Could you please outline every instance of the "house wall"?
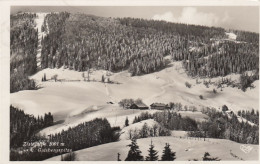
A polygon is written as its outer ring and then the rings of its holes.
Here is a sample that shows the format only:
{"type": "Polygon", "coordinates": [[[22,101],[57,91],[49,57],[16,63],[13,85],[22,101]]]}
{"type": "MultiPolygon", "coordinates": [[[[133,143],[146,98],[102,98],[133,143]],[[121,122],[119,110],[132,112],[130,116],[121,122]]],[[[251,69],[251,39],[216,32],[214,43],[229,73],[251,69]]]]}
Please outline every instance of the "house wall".
{"type": "Polygon", "coordinates": [[[144,110],[149,109],[149,107],[141,107],[138,109],[144,110]]]}

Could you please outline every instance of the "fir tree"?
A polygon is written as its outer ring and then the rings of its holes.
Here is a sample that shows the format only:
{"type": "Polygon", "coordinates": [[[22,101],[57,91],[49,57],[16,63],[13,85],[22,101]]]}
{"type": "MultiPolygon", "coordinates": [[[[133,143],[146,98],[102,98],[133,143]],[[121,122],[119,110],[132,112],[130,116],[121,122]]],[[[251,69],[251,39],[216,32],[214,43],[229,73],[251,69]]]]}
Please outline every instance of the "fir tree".
{"type": "Polygon", "coordinates": [[[159,151],[154,150],[154,145],[152,144],[152,140],[151,143],[150,147],[148,151],[149,153],[147,157],[146,155],[146,161],[157,161],[158,159],[158,154],[157,156],[158,152],[159,151]]]}
{"type": "Polygon", "coordinates": [[[128,117],[126,117],[125,124],[125,126],[129,126],[129,122],[128,117]]]}
{"type": "Polygon", "coordinates": [[[44,74],[43,81],[47,81],[45,72],[44,74]]]}
{"type": "Polygon", "coordinates": [[[120,153],[118,153],[117,156],[117,161],[121,161],[120,157],[120,153]]]}
{"type": "Polygon", "coordinates": [[[134,137],[131,141],[131,143],[132,144],[126,145],[130,147],[130,150],[129,150],[127,158],[126,157],[125,161],[143,161],[143,156],[141,155],[141,151],[139,150],[139,146],[137,145],[136,140],[134,137]]]}
{"type": "Polygon", "coordinates": [[[172,152],[170,148],[170,146],[167,142],[164,148],[161,160],[164,161],[174,161],[176,159],[175,156],[175,152],[172,152]]]}
{"type": "Polygon", "coordinates": [[[102,76],[102,80],[100,81],[105,82],[105,78],[103,74],[102,76]]]}

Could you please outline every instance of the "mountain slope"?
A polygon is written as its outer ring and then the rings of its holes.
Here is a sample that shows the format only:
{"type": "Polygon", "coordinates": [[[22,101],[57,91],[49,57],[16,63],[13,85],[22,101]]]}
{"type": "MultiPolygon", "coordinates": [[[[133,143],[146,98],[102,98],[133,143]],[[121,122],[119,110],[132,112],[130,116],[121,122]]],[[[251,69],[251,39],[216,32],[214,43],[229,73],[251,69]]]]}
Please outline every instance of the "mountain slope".
{"type": "MultiPolygon", "coordinates": [[[[84,82],[82,73],[65,69],[46,69],[39,72],[31,78],[36,80],[43,88],[35,91],[22,91],[11,94],[11,104],[22,109],[27,113],[34,114],[35,116],[43,114],[50,111],[54,116],[54,120],[66,120],[62,125],[56,125],[45,134],[54,133],[70,126],[75,125],[84,121],[88,121],[96,117],[107,117],[112,126],[123,126],[126,116],[131,115],[129,119],[132,119],[142,111],[138,110],[125,110],[118,106],[118,102],[124,98],[141,98],[148,105],[157,102],[167,103],[171,102],[178,103],[182,103],[182,105],[194,106],[198,109],[209,106],[221,109],[223,105],[227,105],[229,109],[235,112],[239,110],[248,109],[258,109],[258,86],[258,82],[254,83],[256,87],[254,89],[244,92],[236,88],[226,87],[221,92],[218,88],[215,95],[212,90],[217,87],[210,85],[208,89],[202,84],[196,84],[196,79],[191,78],[186,75],[179,62],[172,62],[173,66],[158,72],[146,75],[132,77],[126,72],[115,73],[108,77],[113,81],[120,83],[118,84],[100,83],[103,74],[106,75],[106,71],[93,71],[90,76],[90,82],[84,82]],[[45,73],[48,79],[57,74],[59,79],[64,79],[60,82],[49,81],[45,82],[40,82],[45,73]],[[191,88],[185,87],[186,80],[192,85],[191,88]],[[80,119],[74,119],[74,115],[81,115],[80,119]],[[110,100],[116,104],[107,105],[110,100]],[[199,99],[199,95],[203,95],[203,99],[199,99]],[[93,111],[88,113],[82,114],[85,111],[93,111]],[[95,78],[96,82],[92,81],[95,78]]],[[[220,79],[216,78],[211,81],[216,81],[220,79]]],[[[237,76],[230,76],[235,79],[237,76]]]]}
{"type": "MultiPolygon", "coordinates": [[[[231,141],[219,139],[206,139],[206,142],[202,139],[198,140],[198,138],[193,138],[185,139],[187,138],[163,137],[154,137],[152,138],[148,138],[138,139],[137,142],[139,146],[143,156],[147,156],[148,152],[149,145],[152,140],[155,147],[154,149],[158,151],[159,158],[161,157],[162,151],[164,147],[166,142],[170,144],[172,151],[176,152],[176,161],[186,161],[196,159],[201,161],[205,152],[209,152],[213,157],[218,157],[221,161],[225,161],[254,160],[258,160],[258,154],[259,152],[258,145],[245,145],[248,147],[253,148],[247,154],[239,147],[243,147],[242,144],[236,143],[231,141]]],[[[131,140],[122,140],[122,141],[101,145],[81,150],[75,152],[76,154],[76,159],[80,161],[117,161],[117,153],[120,153],[120,159],[123,160],[126,158],[129,149],[126,145],[130,144],[131,140]],[[110,153],[113,152],[113,154],[110,153]]],[[[57,156],[52,158],[48,159],[48,161],[59,161],[61,157],[57,156]]]]}

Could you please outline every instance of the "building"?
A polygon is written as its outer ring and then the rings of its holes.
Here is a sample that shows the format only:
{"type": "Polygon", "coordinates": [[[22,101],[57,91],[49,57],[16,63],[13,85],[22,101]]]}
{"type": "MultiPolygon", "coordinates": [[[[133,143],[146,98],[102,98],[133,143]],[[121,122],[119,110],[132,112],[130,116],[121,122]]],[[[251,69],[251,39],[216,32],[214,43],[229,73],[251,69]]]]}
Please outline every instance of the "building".
{"type": "Polygon", "coordinates": [[[149,107],[143,103],[139,102],[141,103],[135,103],[130,106],[130,109],[141,109],[142,110],[149,109],[149,107]]]}
{"type": "Polygon", "coordinates": [[[169,109],[169,108],[168,104],[158,103],[154,103],[150,105],[151,109],[161,110],[168,109],[169,109]]]}

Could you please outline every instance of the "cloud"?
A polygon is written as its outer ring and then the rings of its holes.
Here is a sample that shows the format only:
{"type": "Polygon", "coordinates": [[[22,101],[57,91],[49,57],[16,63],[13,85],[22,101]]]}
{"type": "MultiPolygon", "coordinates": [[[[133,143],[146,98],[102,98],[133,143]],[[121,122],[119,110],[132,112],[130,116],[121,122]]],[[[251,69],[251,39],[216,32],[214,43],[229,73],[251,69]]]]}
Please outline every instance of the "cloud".
{"type": "Polygon", "coordinates": [[[198,11],[197,8],[193,7],[184,7],[182,11],[180,16],[179,17],[175,17],[172,12],[169,11],[165,13],[161,14],[157,14],[152,17],[152,19],[157,20],[162,20],[170,22],[174,22],[183,23],[200,25],[213,26],[218,26],[228,21],[229,20],[229,16],[226,12],[223,18],[221,18],[215,14],[213,13],[207,13],[198,11]]]}

